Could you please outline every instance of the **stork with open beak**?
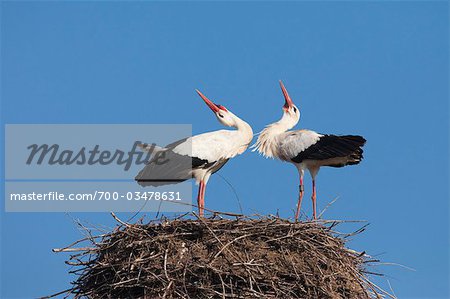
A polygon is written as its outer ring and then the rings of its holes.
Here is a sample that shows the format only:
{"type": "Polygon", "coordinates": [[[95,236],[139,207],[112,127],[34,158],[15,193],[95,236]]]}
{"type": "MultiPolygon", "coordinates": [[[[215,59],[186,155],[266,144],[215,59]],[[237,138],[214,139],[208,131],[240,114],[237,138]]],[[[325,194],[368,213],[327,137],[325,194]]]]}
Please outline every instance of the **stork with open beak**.
{"type": "Polygon", "coordinates": [[[142,186],[158,186],[187,180],[194,177],[199,187],[197,200],[199,212],[199,216],[203,216],[204,212],[204,198],[207,183],[211,175],[219,170],[232,158],[243,153],[248,147],[253,137],[253,132],[251,126],[223,106],[212,102],[199,91],[195,90],[215,115],[217,119],[222,125],[235,128],[237,130],[221,130],[209,132],[183,139],[168,145],[163,148],[158,148],[159,153],[163,152],[167,159],[167,163],[157,163],[154,157],[136,177],[135,180],[142,186]],[[156,178],[177,178],[174,180],[165,180],[153,179],[156,178]],[[189,163],[185,163],[186,159],[190,159],[189,163]]]}
{"type": "Polygon", "coordinates": [[[254,151],[256,150],[265,157],[277,158],[283,161],[293,163],[296,167],[299,173],[300,180],[299,189],[299,194],[295,218],[297,220],[299,216],[304,190],[303,180],[305,168],[309,171],[312,178],[312,192],[313,218],[317,219],[316,206],[316,177],[321,166],[340,167],[357,164],[363,159],[363,150],[362,148],[366,141],[362,136],[348,135],[342,136],[322,134],[309,130],[304,130],[288,131],[296,125],[300,118],[300,111],[294,104],[282,82],[280,80],[280,84],[285,100],[282,118],[278,121],[269,125],[260,133],[256,143],[254,145],[254,151]]]}

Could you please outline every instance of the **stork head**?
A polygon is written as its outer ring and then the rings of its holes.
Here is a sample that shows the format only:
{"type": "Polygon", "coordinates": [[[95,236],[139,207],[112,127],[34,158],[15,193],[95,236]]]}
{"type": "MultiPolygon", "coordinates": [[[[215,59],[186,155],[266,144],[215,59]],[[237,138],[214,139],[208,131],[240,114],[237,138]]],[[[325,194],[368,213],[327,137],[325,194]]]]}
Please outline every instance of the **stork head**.
{"type": "Polygon", "coordinates": [[[295,126],[298,122],[300,118],[300,112],[299,110],[293,102],[281,80],[280,81],[280,86],[282,90],[285,99],[285,103],[282,108],[283,110],[283,115],[282,120],[288,125],[289,129],[295,126]]]}
{"type": "Polygon", "coordinates": [[[217,118],[219,122],[225,126],[231,127],[235,127],[236,125],[235,119],[233,113],[229,111],[223,106],[219,104],[216,104],[211,101],[198,90],[196,90],[196,91],[210,109],[213,111],[217,118]]]}

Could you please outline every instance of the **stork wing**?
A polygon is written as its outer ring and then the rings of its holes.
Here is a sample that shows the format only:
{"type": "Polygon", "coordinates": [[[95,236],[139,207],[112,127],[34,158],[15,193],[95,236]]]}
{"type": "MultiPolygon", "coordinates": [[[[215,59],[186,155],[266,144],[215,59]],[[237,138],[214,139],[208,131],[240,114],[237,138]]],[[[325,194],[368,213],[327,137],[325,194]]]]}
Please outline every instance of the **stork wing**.
{"type": "Polygon", "coordinates": [[[233,150],[237,147],[233,143],[234,131],[224,130],[219,130],[217,131],[209,132],[197,135],[187,139],[183,142],[177,144],[171,149],[176,153],[183,155],[187,155],[198,158],[202,160],[206,160],[210,163],[224,159],[228,159],[234,157],[237,153],[233,150]]]}
{"type": "Polygon", "coordinates": [[[341,157],[346,157],[351,158],[345,163],[352,164],[357,164],[363,157],[363,152],[362,147],[366,141],[363,137],[351,135],[342,136],[330,135],[322,135],[316,142],[297,154],[296,156],[291,158],[292,162],[300,163],[305,160],[324,160],[341,157]]]}
{"type": "Polygon", "coordinates": [[[307,130],[299,130],[295,131],[291,131],[284,133],[279,136],[278,154],[280,158],[286,161],[291,161],[295,157],[309,148],[318,142],[322,135],[313,131],[307,130]]]}
{"type": "Polygon", "coordinates": [[[190,179],[192,176],[192,168],[206,164],[207,161],[185,155],[182,155],[175,153],[171,150],[167,149],[167,150],[157,153],[138,174],[135,178],[139,185],[144,186],[158,186],[178,183],[190,179]]]}
{"type": "Polygon", "coordinates": [[[219,170],[231,157],[235,156],[233,144],[231,139],[232,131],[225,130],[221,130],[202,134],[180,140],[168,145],[155,155],[144,168],[139,173],[135,178],[138,183],[143,186],[156,186],[180,182],[192,178],[192,169],[205,168],[212,168],[214,173],[219,170]]]}

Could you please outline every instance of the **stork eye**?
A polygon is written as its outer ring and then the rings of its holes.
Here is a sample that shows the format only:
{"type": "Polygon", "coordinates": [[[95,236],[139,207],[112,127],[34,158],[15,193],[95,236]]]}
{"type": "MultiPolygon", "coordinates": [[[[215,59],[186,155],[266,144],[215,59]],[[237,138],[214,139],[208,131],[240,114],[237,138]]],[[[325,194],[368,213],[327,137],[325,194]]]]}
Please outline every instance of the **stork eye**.
{"type": "Polygon", "coordinates": [[[223,118],[224,116],[223,115],[219,113],[219,117],[223,118]]]}
{"type": "Polygon", "coordinates": [[[298,108],[294,107],[293,108],[294,113],[298,112],[297,111],[297,109],[298,108]]]}

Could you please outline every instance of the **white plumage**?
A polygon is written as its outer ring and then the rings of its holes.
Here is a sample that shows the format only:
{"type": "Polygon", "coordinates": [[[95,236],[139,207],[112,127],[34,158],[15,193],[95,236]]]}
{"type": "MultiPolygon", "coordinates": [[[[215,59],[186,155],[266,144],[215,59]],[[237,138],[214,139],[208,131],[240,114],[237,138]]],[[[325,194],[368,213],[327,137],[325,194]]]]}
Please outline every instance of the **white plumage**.
{"type": "Polygon", "coordinates": [[[252,127],[223,106],[214,103],[197,90],[197,92],[209,107],[215,114],[219,122],[226,126],[236,128],[236,130],[220,130],[201,134],[184,139],[158,149],[159,153],[167,154],[168,158],[166,163],[161,164],[152,159],[140,173],[136,177],[136,181],[143,186],[157,186],[186,180],[194,177],[199,186],[198,199],[199,215],[203,217],[204,203],[204,196],[207,182],[212,174],[217,171],[230,159],[244,152],[248,147],[253,137],[252,127]]]}
{"type": "Polygon", "coordinates": [[[200,134],[192,137],[181,144],[173,148],[174,152],[184,155],[189,154],[196,157],[210,161],[216,161],[222,159],[229,159],[243,153],[247,148],[252,137],[248,135],[253,134],[249,125],[249,127],[250,131],[240,130],[221,130],[200,134]]]}
{"type": "Polygon", "coordinates": [[[313,189],[312,197],[313,205],[313,218],[316,219],[316,197],[315,178],[321,166],[341,167],[348,165],[357,164],[361,161],[363,152],[362,147],[365,143],[365,139],[360,136],[349,135],[343,136],[329,135],[325,135],[309,130],[287,131],[297,124],[300,118],[300,113],[298,109],[292,101],[287,91],[280,80],[280,85],[285,98],[285,103],[283,107],[283,116],[279,121],[269,125],[260,133],[257,142],[252,147],[265,157],[272,158],[276,158],[293,164],[298,168],[300,179],[299,189],[300,189],[295,219],[298,219],[304,190],[303,183],[304,170],[308,169],[312,177],[313,189]]]}

